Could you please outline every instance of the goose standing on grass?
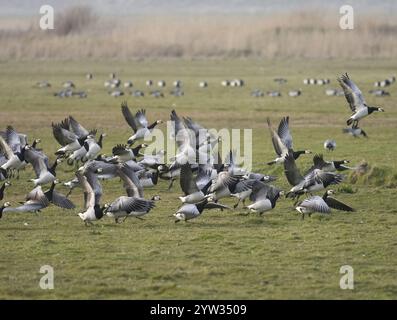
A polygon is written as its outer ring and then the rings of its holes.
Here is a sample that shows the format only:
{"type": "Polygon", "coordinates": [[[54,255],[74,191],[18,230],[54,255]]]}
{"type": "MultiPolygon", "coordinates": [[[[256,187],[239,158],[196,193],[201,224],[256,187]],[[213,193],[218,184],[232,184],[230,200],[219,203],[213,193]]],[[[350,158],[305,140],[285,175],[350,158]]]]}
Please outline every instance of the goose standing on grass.
{"type": "Polygon", "coordinates": [[[295,209],[302,215],[303,220],[306,213],[310,217],[312,213],[316,212],[325,214],[329,214],[331,212],[331,208],[342,211],[352,212],[356,210],[330,196],[336,193],[332,190],[327,190],[323,196],[324,197],[317,196],[313,196],[301,202],[295,209]]]}
{"type": "Polygon", "coordinates": [[[276,207],[276,202],[283,193],[281,190],[271,185],[265,184],[257,180],[252,187],[252,192],[250,196],[250,200],[254,202],[246,207],[246,208],[254,212],[258,212],[261,216],[265,212],[271,210],[276,207]]]}
{"type": "Polygon", "coordinates": [[[5,189],[10,186],[11,186],[11,185],[10,181],[5,181],[0,188],[0,201],[3,200],[4,196],[5,189]]]}
{"type": "Polygon", "coordinates": [[[362,93],[360,89],[356,85],[349,77],[347,73],[338,78],[338,81],[342,88],[344,92],[347,101],[353,114],[351,116],[347,121],[347,125],[358,125],[358,122],[365,117],[376,111],[379,112],[384,112],[384,108],[368,106],[365,101],[362,93]]]}
{"type": "Polygon", "coordinates": [[[76,172],[76,177],[78,178],[80,186],[82,187],[84,194],[84,212],[78,213],[78,216],[82,219],[86,226],[93,225],[92,221],[100,220],[104,214],[104,207],[100,207],[99,205],[95,203],[95,195],[93,190],[87,179],[80,170],[76,172]]]}
{"type": "Polygon", "coordinates": [[[147,200],[143,198],[143,189],[136,174],[125,164],[120,164],[118,167],[118,174],[124,184],[127,194],[127,196],[123,196],[119,197],[109,204],[110,203],[105,204],[105,212],[108,217],[114,218],[117,224],[120,218],[124,217],[124,220],[129,217],[134,217],[142,220],[142,216],[148,213],[155,205],[153,200],[147,200]]]}
{"type": "Polygon", "coordinates": [[[196,204],[183,204],[177,211],[173,216],[175,217],[175,223],[177,223],[181,221],[183,221],[187,222],[187,221],[198,217],[202,214],[204,209],[230,209],[228,206],[224,205],[218,203],[210,202],[206,199],[201,202],[196,204]]]}
{"type": "Polygon", "coordinates": [[[298,159],[301,154],[309,154],[312,152],[309,150],[293,151],[293,145],[292,136],[290,132],[289,125],[289,116],[283,118],[280,122],[277,133],[272,127],[269,118],[267,118],[268,127],[270,132],[274,149],[278,157],[274,160],[268,163],[268,165],[279,164],[283,163],[288,152],[291,151],[295,160],[298,159]]]}
{"type": "Polygon", "coordinates": [[[336,143],[335,140],[329,139],[327,139],[324,143],[323,145],[325,150],[330,151],[334,151],[336,147],[336,143]]]}
{"type": "Polygon", "coordinates": [[[343,175],[329,172],[325,172],[319,169],[315,169],[311,171],[304,176],[302,176],[296,165],[295,160],[292,153],[288,153],[285,159],[284,165],[284,169],[286,177],[288,181],[293,187],[286,195],[288,197],[294,198],[298,197],[303,194],[322,190],[333,184],[338,184],[343,181],[344,177],[343,175]]]}
{"type": "Polygon", "coordinates": [[[196,182],[196,179],[193,174],[190,164],[186,163],[187,164],[182,165],[180,173],[180,185],[183,192],[184,192],[184,196],[180,196],[179,199],[184,203],[188,203],[193,204],[198,203],[204,200],[209,187],[210,187],[212,182],[209,176],[207,175],[206,184],[201,188],[199,188],[196,182]]]}
{"type": "Polygon", "coordinates": [[[133,129],[134,133],[128,140],[127,143],[131,145],[137,140],[142,139],[148,134],[152,131],[154,127],[162,122],[162,120],[158,120],[149,125],[145,113],[147,112],[143,109],[138,111],[134,116],[131,112],[126,102],[123,102],[121,106],[122,113],[128,125],[133,129]]]}
{"type": "Polygon", "coordinates": [[[344,134],[345,133],[346,133],[354,137],[355,138],[359,137],[361,135],[366,138],[368,138],[368,136],[364,130],[356,125],[354,125],[350,128],[345,128],[342,130],[344,134]]]}

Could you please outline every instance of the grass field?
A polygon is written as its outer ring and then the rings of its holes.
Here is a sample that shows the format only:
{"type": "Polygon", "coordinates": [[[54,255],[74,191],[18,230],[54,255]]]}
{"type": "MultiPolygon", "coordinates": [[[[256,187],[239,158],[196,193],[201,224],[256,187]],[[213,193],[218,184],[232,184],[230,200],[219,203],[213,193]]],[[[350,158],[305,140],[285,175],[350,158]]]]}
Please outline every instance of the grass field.
{"type": "MultiPolygon", "coordinates": [[[[0,298],[5,299],[325,299],[396,299],[397,229],[397,164],[396,160],[397,93],[395,84],[389,89],[391,97],[377,98],[366,94],[368,104],[383,105],[386,113],[373,115],[361,123],[370,139],[357,139],[341,134],[349,113],[344,97],[327,97],[324,93],[325,87],[302,85],[302,79],[308,77],[327,77],[331,79],[331,87],[337,87],[336,77],[346,70],[365,93],[372,88],[372,83],[395,74],[396,60],[377,61],[363,60],[354,61],[314,60],[309,61],[215,60],[156,61],[10,62],[0,62],[0,129],[10,124],[20,131],[42,139],[42,147],[51,158],[58,146],[52,136],[51,123],[72,115],[88,128],[96,128],[107,133],[104,152],[109,154],[113,144],[127,141],[130,131],[120,112],[120,102],[126,98],[131,108],[146,107],[149,121],[159,118],[167,121],[173,107],[181,115],[187,115],[209,128],[253,128],[253,165],[255,171],[276,174],[280,177],[276,184],[286,190],[288,185],[280,167],[271,170],[265,163],[273,159],[274,154],[265,124],[268,115],[275,125],[282,116],[289,115],[295,146],[323,153],[322,143],[329,137],[337,140],[337,149],[326,158],[348,159],[354,164],[366,159],[371,167],[370,172],[351,187],[352,193],[338,192],[337,197],[356,208],[354,213],[333,212],[329,217],[315,215],[302,221],[289,200],[281,199],[274,210],[262,217],[255,214],[241,216],[244,210],[226,211],[207,211],[193,222],[175,224],[171,216],[179,206],[180,187],[177,182],[171,192],[167,190],[168,182],[161,181],[155,189],[146,189],[146,196],[160,194],[162,199],[144,221],[130,219],[119,225],[106,218],[87,229],[77,215],[83,204],[82,192],[77,188],[70,198],[78,205],[76,211],[68,212],[51,207],[38,214],[5,214],[0,221],[0,298]],[[133,80],[135,88],[145,89],[144,83],[147,79],[172,81],[179,78],[184,84],[185,97],[176,98],[167,94],[164,99],[131,97],[111,98],[102,85],[113,70],[122,80],[133,80]],[[73,80],[78,88],[88,92],[88,99],[60,99],[52,95],[65,80],[73,80]],[[55,290],[43,290],[39,288],[40,266],[52,265],[55,273],[55,290]],[[354,269],[355,290],[340,290],[341,265],[351,265],[354,269]],[[280,89],[285,96],[279,98],[252,98],[249,91],[256,88],[280,89]],[[226,88],[219,86],[222,79],[243,78],[247,85],[242,88],[226,88]],[[39,80],[48,80],[54,85],[49,90],[32,87],[39,80]],[[287,96],[288,89],[303,89],[302,97],[292,98],[287,96]],[[288,84],[278,86],[272,79],[279,76],[286,77],[288,84]],[[206,79],[210,86],[200,90],[197,83],[206,79]],[[94,80],[85,80],[85,72],[93,72],[94,80]]],[[[27,181],[34,174],[28,168],[6,193],[6,199],[16,204],[33,187],[27,181]]],[[[111,201],[125,192],[118,179],[104,182],[104,201],[111,201]]],[[[59,178],[64,181],[73,175],[65,163],[59,169],[59,178]]],[[[306,169],[311,163],[311,156],[302,156],[297,165],[306,169]]],[[[233,200],[225,199],[224,203],[233,204],[233,200]]]]}

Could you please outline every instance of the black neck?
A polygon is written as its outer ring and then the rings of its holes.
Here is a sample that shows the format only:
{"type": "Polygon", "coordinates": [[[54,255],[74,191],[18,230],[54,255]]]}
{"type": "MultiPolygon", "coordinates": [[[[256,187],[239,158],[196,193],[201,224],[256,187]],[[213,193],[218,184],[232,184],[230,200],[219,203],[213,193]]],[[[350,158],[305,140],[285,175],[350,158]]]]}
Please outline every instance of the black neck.
{"type": "Polygon", "coordinates": [[[0,194],[4,192],[5,188],[5,183],[3,183],[3,184],[0,188],[0,194]]]}
{"type": "Polygon", "coordinates": [[[150,125],[147,127],[150,131],[152,129],[159,123],[156,121],[154,122],[150,125]]]}
{"type": "Polygon", "coordinates": [[[323,196],[324,197],[322,197],[324,201],[327,199],[328,195],[327,191],[326,191],[323,196]]]}
{"type": "Polygon", "coordinates": [[[140,145],[139,145],[136,147],[132,149],[133,154],[136,156],[137,156],[139,152],[142,147],[141,143],[140,145]]]}
{"type": "Polygon", "coordinates": [[[299,156],[305,153],[305,151],[303,150],[299,151],[295,151],[293,152],[293,156],[295,160],[299,158],[299,156]]]}
{"type": "Polygon", "coordinates": [[[204,201],[197,204],[196,205],[197,208],[200,213],[202,213],[202,210],[203,212],[205,206],[208,202],[206,198],[204,201]]]}
{"type": "Polygon", "coordinates": [[[95,204],[94,207],[95,215],[98,220],[102,218],[104,214],[103,213],[104,211],[104,207],[101,208],[99,205],[100,204],[95,204]]]}
{"type": "Polygon", "coordinates": [[[98,145],[102,148],[103,135],[101,133],[98,143],[98,145]]]}
{"type": "Polygon", "coordinates": [[[344,161],[333,161],[335,168],[339,168],[343,163],[344,165],[344,161]]]}
{"type": "Polygon", "coordinates": [[[56,172],[55,171],[58,164],[58,159],[56,159],[52,166],[51,167],[50,169],[49,167],[49,172],[55,176],[56,176],[56,172]]]}
{"type": "Polygon", "coordinates": [[[368,114],[370,114],[374,112],[374,111],[378,111],[378,108],[376,107],[372,107],[368,106],[367,109],[368,107],[368,114]]]}
{"type": "Polygon", "coordinates": [[[277,200],[279,199],[280,195],[280,193],[276,193],[278,194],[271,200],[272,208],[275,208],[277,200]]]}

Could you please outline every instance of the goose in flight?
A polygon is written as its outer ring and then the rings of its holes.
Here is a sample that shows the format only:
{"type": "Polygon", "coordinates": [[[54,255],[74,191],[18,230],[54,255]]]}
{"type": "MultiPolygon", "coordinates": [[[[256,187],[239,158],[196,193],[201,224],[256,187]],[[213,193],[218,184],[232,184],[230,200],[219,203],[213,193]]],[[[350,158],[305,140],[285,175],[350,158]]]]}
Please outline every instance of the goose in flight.
{"type": "Polygon", "coordinates": [[[315,169],[319,169],[326,172],[344,171],[345,170],[352,169],[349,167],[345,165],[350,163],[351,162],[345,159],[344,160],[332,161],[325,161],[322,154],[316,154],[313,158],[313,166],[305,173],[307,174],[311,172],[315,169]]]}
{"type": "Polygon", "coordinates": [[[128,196],[121,196],[114,200],[113,202],[105,204],[105,209],[104,211],[108,217],[114,218],[117,224],[120,218],[124,217],[124,220],[129,217],[134,217],[142,220],[142,216],[148,213],[155,205],[153,200],[147,200],[143,198],[143,188],[135,172],[125,164],[118,164],[118,174],[124,184],[128,196]]]}
{"type": "Polygon", "coordinates": [[[39,212],[43,209],[49,206],[50,203],[46,196],[42,190],[41,186],[39,185],[28,193],[25,198],[25,202],[20,206],[16,207],[9,207],[3,210],[5,211],[12,212],[39,212]]]}
{"type": "Polygon", "coordinates": [[[100,220],[104,214],[104,207],[100,207],[99,204],[95,204],[95,194],[86,176],[83,175],[82,170],[76,171],[76,176],[79,182],[79,183],[83,190],[84,194],[84,209],[85,211],[78,214],[79,216],[84,222],[86,226],[93,224],[92,221],[100,220]]]}
{"type": "Polygon", "coordinates": [[[229,207],[218,203],[210,202],[209,203],[207,199],[205,199],[201,202],[196,204],[187,204],[187,203],[182,205],[173,216],[175,217],[175,223],[177,223],[181,221],[183,221],[187,222],[187,221],[198,217],[203,213],[204,209],[230,209],[229,207]]]}
{"type": "Polygon", "coordinates": [[[56,155],[63,155],[68,152],[73,152],[79,149],[83,146],[85,141],[88,137],[92,138],[96,135],[96,130],[93,130],[90,132],[87,130],[71,116],[70,116],[59,123],[52,123],[52,128],[54,137],[57,141],[57,142],[63,147],[57,150],[56,155]]]}
{"type": "Polygon", "coordinates": [[[338,81],[342,88],[344,92],[345,96],[350,108],[353,113],[347,121],[347,125],[357,125],[360,120],[374,112],[384,112],[384,108],[368,106],[365,100],[361,91],[353,81],[349,77],[347,73],[338,78],[338,81]]]}
{"type": "Polygon", "coordinates": [[[283,163],[287,154],[291,150],[295,160],[298,159],[301,154],[308,154],[313,153],[309,150],[293,151],[293,145],[292,136],[290,132],[289,125],[289,116],[283,118],[280,122],[277,132],[272,128],[269,117],[267,119],[268,127],[270,132],[274,149],[278,157],[274,160],[268,163],[268,165],[279,164],[283,163]]]}
{"type": "Polygon", "coordinates": [[[156,125],[162,123],[162,120],[158,120],[149,125],[148,121],[146,117],[146,111],[143,109],[139,110],[134,116],[131,112],[125,100],[121,105],[122,113],[128,125],[133,129],[134,133],[128,140],[127,143],[131,145],[137,140],[143,139],[147,135],[151,132],[156,125]]]}
{"type": "Polygon", "coordinates": [[[182,165],[180,173],[180,184],[181,188],[185,195],[178,198],[184,203],[188,203],[193,204],[198,203],[204,200],[207,192],[212,183],[211,178],[209,175],[202,171],[198,174],[197,178],[193,176],[193,172],[189,163],[185,163],[187,164],[182,165]],[[205,185],[199,187],[197,181],[204,181],[205,185]]]}
{"type": "Polygon", "coordinates": [[[323,190],[330,185],[340,183],[344,179],[343,175],[324,171],[316,168],[308,173],[303,177],[296,165],[295,160],[292,153],[288,153],[285,159],[284,166],[284,171],[287,179],[289,183],[293,186],[286,196],[294,198],[301,195],[305,193],[311,193],[317,191],[323,190]]]}
{"type": "Polygon", "coordinates": [[[261,216],[265,212],[275,208],[277,201],[282,194],[283,196],[283,192],[277,188],[271,185],[265,184],[257,180],[252,187],[252,192],[250,196],[250,200],[254,202],[246,207],[246,208],[254,212],[258,212],[261,216]]]}
{"type": "Polygon", "coordinates": [[[48,157],[44,155],[44,154],[33,149],[25,150],[25,160],[32,165],[36,175],[36,179],[30,179],[29,181],[33,182],[35,187],[39,185],[42,185],[53,182],[56,178],[56,168],[58,164],[62,161],[58,156],[50,168],[48,162],[48,157]]]}
{"type": "Polygon", "coordinates": [[[31,148],[27,145],[21,146],[20,141],[18,136],[12,128],[13,127],[7,127],[7,133],[9,136],[8,143],[0,134],[0,154],[3,154],[6,160],[0,167],[0,172],[6,179],[8,176],[8,170],[18,170],[22,168],[26,165],[25,158],[25,151],[31,148]],[[16,138],[18,142],[14,144],[14,139],[16,142],[16,138]]]}
{"type": "Polygon", "coordinates": [[[302,220],[307,213],[310,217],[313,212],[328,214],[331,212],[331,208],[342,211],[352,212],[355,211],[353,208],[330,196],[336,193],[332,190],[327,190],[323,196],[324,197],[317,196],[313,196],[301,202],[295,209],[302,215],[302,220]]]}

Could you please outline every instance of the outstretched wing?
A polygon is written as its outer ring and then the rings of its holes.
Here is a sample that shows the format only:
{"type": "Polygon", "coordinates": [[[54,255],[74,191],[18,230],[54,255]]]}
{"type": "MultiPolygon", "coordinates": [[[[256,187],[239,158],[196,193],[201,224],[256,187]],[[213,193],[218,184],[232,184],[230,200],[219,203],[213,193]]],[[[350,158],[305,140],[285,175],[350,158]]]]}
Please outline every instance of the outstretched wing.
{"type": "Polygon", "coordinates": [[[352,212],[356,210],[353,208],[339,201],[332,197],[327,197],[325,201],[328,205],[330,207],[338,210],[352,212]]]}
{"type": "Polygon", "coordinates": [[[290,132],[289,125],[289,116],[282,118],[282,120],[280,122],[278,129],[278,134],[281,140],[288,150],[289,149],[293,149],[293,143],[292,136],[290,132]]]}
{"type": "Polygon", "coordinates": [[[199,191],[189,163],[185,163],[181,168],[180,177],[180,185],[183,192],[187,195],[194,193],[199,191]]]}
{"type": "Polygon", "coordinates": [[[138,110],[135,116],[135,118],[137,126],[139,126],[145,128],[148,126],[148,121],[146,117],[146,110],[144,109],[140,109],[142,110],[138,110]]]}
{"type": "Polygon", "coordinates": [[[292,152],[290,152],[286,155],[284,163],[284,172],[288,181],[290,185],[295,186],[302,182],[303,178],[304,179],[297,167],[292,152]]]}
{"type": "Polygon", "coordinates": [[[322,197],[316,196],[314,196],[307,199],[306,199],[299,204],[299,206],[305,207],[313,210],[314,211],[322,213],[330,213],[330,209],[329,206],[325,202],[322,197]]]}
{"type": "Polygon", "coordinates": [[[361,91],[356,85],[349,77],[347,73],[338,78],[338,81],[342,88],[344,92],[347,101],[352,111],[355,112],[359,109],[365,107],[366,102],[365,101],[361,91]]]}
{"type": "Polygon", "coordinates": [[[87,137],[90,133],[78,122],[71,116],[69,116],[69,121],[71,129],[79,138],[83,138],[87,137]]]}
{"type": "Polygon", "coordinates": [[[271,135],[272,143],[275,151],[278,156],[284,155],[288,153],[288,148],[285,146],[277,132],[271,127],[270,119],[268,118],[267,120],[269,131],[271,135]]]}
{"type": "Polygon", "coordinates": [[[124,101],[123,103],[122,101],[121,107],[122,113],[127,123],[133,130],[135,132],[138,130],[137,125],[135,121],[135,119],[130,110],[128,106],[126,101],[124,101]]]}

